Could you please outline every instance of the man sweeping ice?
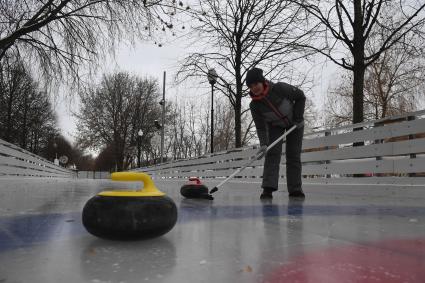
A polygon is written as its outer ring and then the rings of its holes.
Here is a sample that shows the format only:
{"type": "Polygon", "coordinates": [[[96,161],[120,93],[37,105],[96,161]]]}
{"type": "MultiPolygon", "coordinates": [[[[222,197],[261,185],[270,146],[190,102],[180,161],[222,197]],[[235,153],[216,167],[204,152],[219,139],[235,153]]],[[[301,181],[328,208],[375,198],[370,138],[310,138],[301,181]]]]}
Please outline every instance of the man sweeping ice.
{"type": "Polygon", "coordinates": [[[263,70],[256,68],[248,70],[246,77],[246,84],[249,88],[251,97],[250,108],[261,147],[259,151],[265,157],[263,175],[262,187],[263,191],[259,199],[272,199],[272,193],[278,189],[279,171],[283,141],[281,141],[267,151],[267,146],[285,133],[291,126],[296,125],[296,129],[287,135],[286,140],[286,166],[287,188],[290,198],[305,198],[302,188],[301,173],[302,168],[300,159],[304,127],[304,117],[303,119],[306,98],[303,92],[297,87],[281,82],[274,83],[265,79],[263,75],[263,70]]]}

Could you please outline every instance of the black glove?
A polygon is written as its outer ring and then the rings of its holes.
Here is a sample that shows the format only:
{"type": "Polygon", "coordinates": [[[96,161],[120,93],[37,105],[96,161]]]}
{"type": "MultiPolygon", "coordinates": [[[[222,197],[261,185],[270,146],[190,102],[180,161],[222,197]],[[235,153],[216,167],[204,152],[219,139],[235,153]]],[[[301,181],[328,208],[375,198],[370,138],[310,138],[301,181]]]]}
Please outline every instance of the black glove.
{"type": "Polygon", "coordinates": [[[262,145],[258,151],[257,153],[257,157],[258,155],[257,160],[263,159],[262,158],[266,155],[267,151],[267,147],[266,145],[262,145]]]}
{"type": "Polygon", "coordinates": [[[294,121],[294,125],[298,126],[296,127],[299,128],[303,128],[304,126],[304,120],[300,120],[298,121],[294,121]]]}

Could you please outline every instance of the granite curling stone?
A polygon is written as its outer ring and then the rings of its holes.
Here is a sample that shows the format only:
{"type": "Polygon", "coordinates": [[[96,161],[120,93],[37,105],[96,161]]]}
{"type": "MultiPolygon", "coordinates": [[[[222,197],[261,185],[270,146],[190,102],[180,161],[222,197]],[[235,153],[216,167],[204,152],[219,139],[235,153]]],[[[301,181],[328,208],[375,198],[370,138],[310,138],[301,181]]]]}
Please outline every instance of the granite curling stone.
{"type": "Polygon", "coordinates": [[[173,200],[157,189],[149,175],[141,172],[118,172],[111,175],[112,180],[117,181],[142,181],[144,185],[143,189],[135,191],[104,191],[100,193],[88,200],[83,209],[82,216],[82,222],[87,231],[97,237],[116,240],[137,240],[158,237],[170,231],[176,223],[177,219],[177,209],[173,200]]]}
{"type": "Polygon", "coordinates": [[[181,195],[185,197],[185,198],[194,199],[208,199],[212,200],[213,198],[212,196],[208,194],[208,188],[204,185],[202,183],[199,178],[195,177],[189,177],[189,182],[183,185],[180,190],[181,195]]]}

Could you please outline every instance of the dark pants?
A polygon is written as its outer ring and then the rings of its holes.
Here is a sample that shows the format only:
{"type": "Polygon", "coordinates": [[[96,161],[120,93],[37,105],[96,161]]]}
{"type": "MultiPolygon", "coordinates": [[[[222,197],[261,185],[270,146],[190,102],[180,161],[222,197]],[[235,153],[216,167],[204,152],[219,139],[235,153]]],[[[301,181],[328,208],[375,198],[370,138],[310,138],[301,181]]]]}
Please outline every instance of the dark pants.
{"type": "MultiPolygon", "coordinates": [[[[301,152],[304,127],[300,128],[297,128],[286,136],[286,168],[287,188],[289,193],[298,191],[302,188],[301,173],[302,169],[301,162],[301,152]]],[[[268,151],[265,157],[262,186],[263,188],[267,187],[276,190],[278,189],[279,173],[283,141],[281,141],[268,151]]],[[[269,125],[268,129],[269,141],[270,144],[282,135],[283,135],[286,129],[269,125]]]]}

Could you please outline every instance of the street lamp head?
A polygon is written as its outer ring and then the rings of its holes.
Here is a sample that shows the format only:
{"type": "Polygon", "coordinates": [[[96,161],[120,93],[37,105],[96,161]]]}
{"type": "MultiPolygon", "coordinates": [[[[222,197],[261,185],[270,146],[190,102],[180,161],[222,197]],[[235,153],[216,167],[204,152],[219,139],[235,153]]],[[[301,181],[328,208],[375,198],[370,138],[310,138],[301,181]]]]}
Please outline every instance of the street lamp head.
{"type": "Polygon", "coordinates": [[[212,68],[213,69],[209,69],[207,74],[208,80],[211,85],[214,85],[217,81],[218,76],[216,70],[212,68]]]}
{"type": "Polygon", "coordinates": [[[138,136],[141,136],[139,137],[143,136],[143,131],[140,129],[138,132],[138,136]]]}

